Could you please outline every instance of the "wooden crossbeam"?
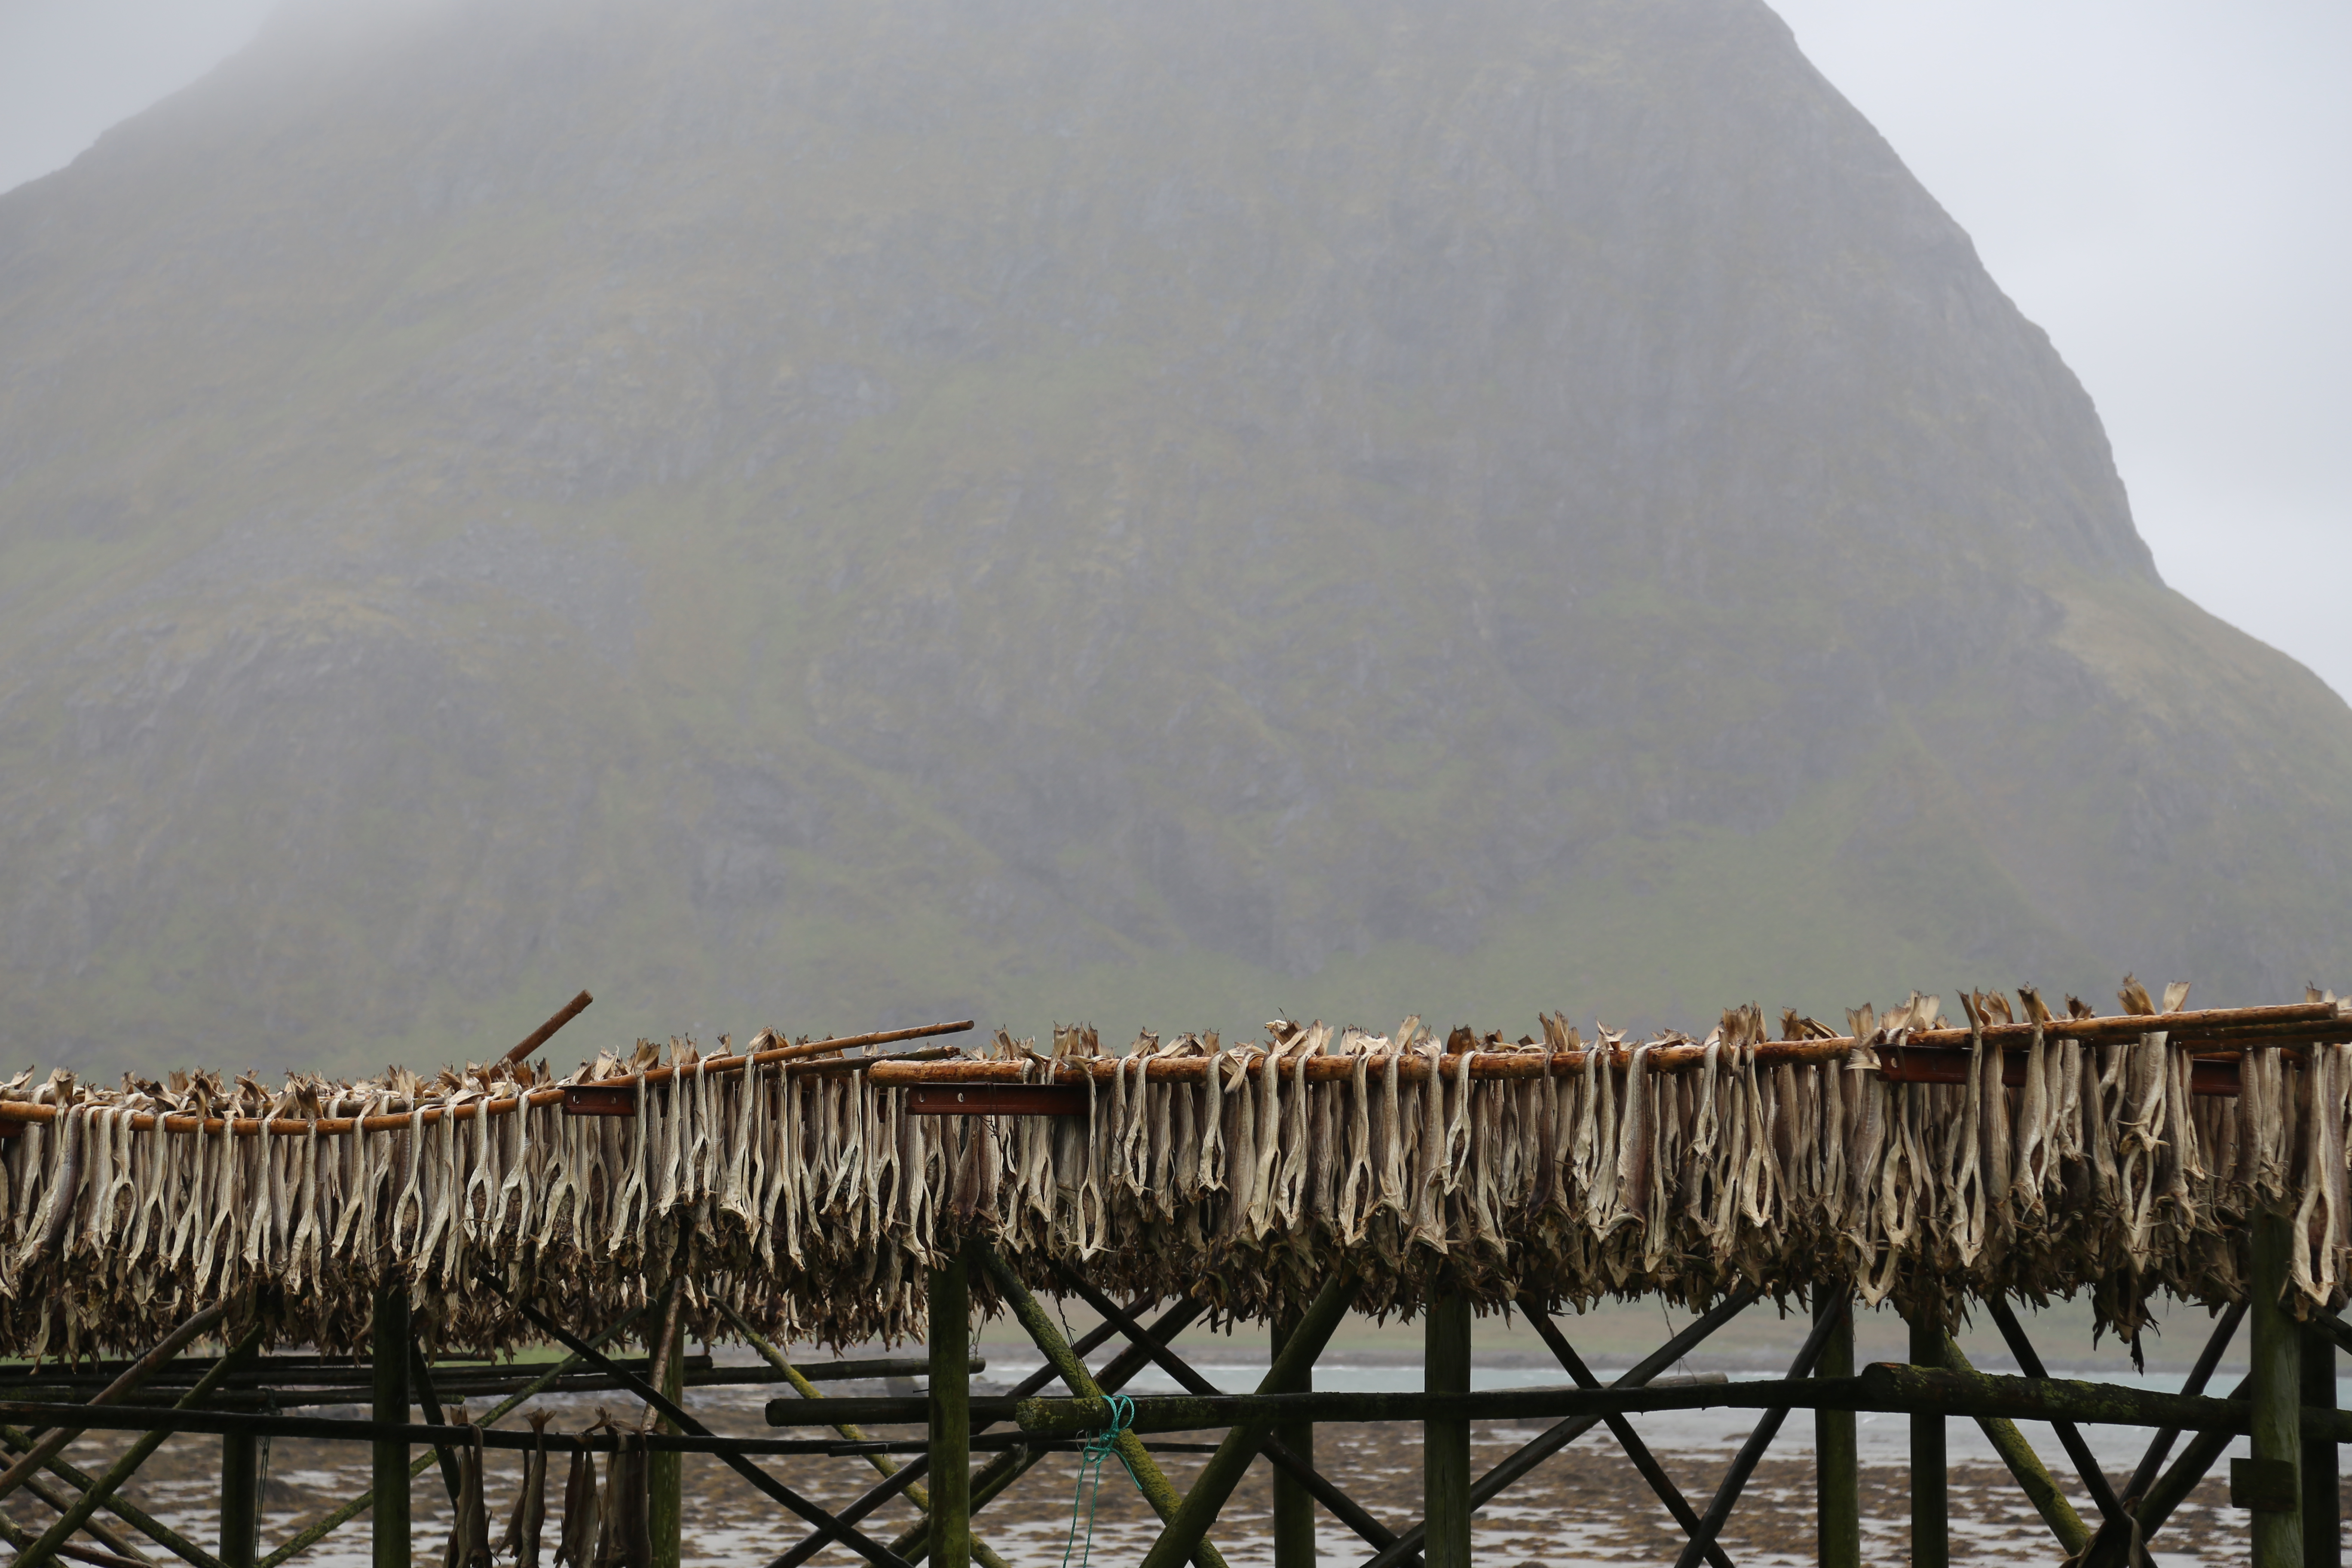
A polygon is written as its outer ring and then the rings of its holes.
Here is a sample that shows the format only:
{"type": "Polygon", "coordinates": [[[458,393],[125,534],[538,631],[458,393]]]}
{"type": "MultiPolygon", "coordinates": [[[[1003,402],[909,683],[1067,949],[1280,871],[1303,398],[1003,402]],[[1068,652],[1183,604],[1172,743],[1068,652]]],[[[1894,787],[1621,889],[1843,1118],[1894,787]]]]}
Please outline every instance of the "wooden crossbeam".
{"type": "MultiPolygon", "coordinates": [[[[1108,1405],[1104,1391],[1017,1276],[993,1248],[976,1242],[968,1250],[1046,1360],[1076,1396],[1108,1405]]],[[[1133,1432],[1122,1430],[1114,1441],[1138,1489],[1163,1522],[1163,1538],[1181,1510],[1181,1500],[1133,1432]]],[[[1177,1561],[1192,1560],[1201,1568],[1226,1568],[1222,1554],[1205,1538],[1205,1523],[1177,1561]]],[[[1109,1426],[1107,1419],[1098,1427],[1109,1426]]]]}
{"type": "MultiPolygon", "coordinates": [[[[755,1331],[732,1307],[722,1300],[718,1303],[723,1315],[755,1352],[788,1378],[803,1399],[822,1401],[825,1396],[814,1382],[800,1375],[794,1364],[776,1347],[755,1331]]],[[[1010,1568],[975,1532],[970,1541],[973,1558],[985,1568],[1010,1568]]],[[[886,1455],[869,1450],[862,1455],[886,1481],[904,1468],[886,1455]]],[[[902,1486],[905,1497],[927,1516],[931,1509],[928,1492],[910,1477],[902,1486]]],[[[835,1429],[849,1441],[866,1443],[867,1435],[856,1424],[841,1423],[835,1429]]],[[[849,1523],[856,1521],[846,1509],[838,1515],[849,1523]]],[[[969,1364],[985,1365],[978,1357],[967,1357],[969,1364]]]]}
{"type": "MultiPolygon", "coordinates": [[[[2251,1415],[2245,1401],[2193,1397],[2087,1382],[1958,1372],[1901,1363],[1876,1363],[1849,1379],[1801,1379],[1643,1387],[1499,1389],[1467,1394],[1413,1393],[1315,1393],[1286,1394],[1152,1395],[1134,1399],[1133,1431],[1151,1433],[1218,1429],[1256,1420],[1420,1421],[1434,1418],[1514,1420],[1577,1416],[1599,1425],[1607,1415],[1711,1408],[1821,1408],[1953,1416],[2000,1415],[2009,1418],[2245,1433],[2251,1415]]],[[[1108,1419],[1107,1403],[1081,1397],[1019,1400],[1014,1415],[1024,1431],[1065,1437],[1100,1428],[1108,1419]]],[[[2352,1412],[2303,1409],[2297,1428],[2313,1438],[2352,1443],[2352,1412]]]]}
{"type": "MultiPolygon", "coordinates": [[[[1133,1400],[1137,1434],[1224,1429],[1265,1421],[1373,1421],[1571,1419],[1599,1426],[1609,1414],[1716,1408],[1829,1409],[2050,1420],[2243,1434],[2250,1417],[2245,1400],[2187,1396],[2074,1380],[2046,1380],[1879,1363],[1854,1377],[1685,1384],[1642,1387],[1501,1389],[1460,1395],[1406,1392],[1141,1396],[1133,1400]]],[[[260,1415],[199,1408],[108,1407],[0,1402],[0,1420],[79,1421],[91,1429],[149,1433],[250,1431],[267,1436],[428,1444],[446,1438],[448,1429],[427,1425],[260,1415]]],[[[1109,1424],[1107,1398],[997,1398],[972,1401],[975,1413],[1019,1423],[1026,1440],[1076,1438],[1109,1424]]],[[[649,1434],[642,1441],[651,1450],[718,1454],[856,1453],[857,1447],[837,1440],[776,1442],[715,1436],[689,1417],[684,1435],[649,1434]]],[[[834,1425],[822,1416],[856,1417],[860,1424],[917,1421],[922,1413],[920,1399],[828,1399],[837,1410],[795,1415],[780,1425],[834,1425]]],[[[2297,1430],[2314,1439],[2352,1443],[2352,1410],[2301,1409],[2297,1430]]],[[[524,1449],[534,1446],[528,1433],[485,1431],[487,1446],[524,1449]]],[[[608,1449],[612,1440],[550,1437],[551,1445],[608,1449]]],[[[645,1399],[641,1379],[628,1391],[645,1399]]]]}
{"type": "MultiPolygon", "coordinates": [[[[1024,1435],[1013,1439],[1013,1445],[972,1475],[971,1509],[974,1513],[1003,1493],[1052,1449],[1048,1445],[1034,1443],[1024,1435]]],[[[1131,1345],[1108,1363],[1097,1376],[1098,1385],[1107,1393],[1118,1392],[1150,1363],[1140,1348],[1131,1345]]],[[[1189,1298],[1174,1302],[1147,1331],[1154,1341],[1165,1343],[1195,1320],[1204,1309],[1202,1303],[1189,1298]]],[[[1115,1331],[1107,1322],[1090,1331],[1072,1346],[1082,1356],[1109,1339],[1115,1331]]],[[[1050,1363],[1016,1386],[1015,1394],[1024,1396],[1045,1387],[1056,1376],[1050,1363]]],[[[921,1556],[921,1542],[909,1538],[920,1532],[910,1532],[895,1540],[892,1546],[913,1558],[921,1556]]],[[[972,1426],[976,1434],[988,1423],[976,1415],[972,1426]]]]}
{"type": "MultiPolygon", "coordinates": [[[[1206,1532],[1275,1424],[1275,1415],[1262,1406],[1238,1421],[1203,1467],[1143,1561],[1142,1568],[1175,1568],[1189,1559],[1203,1562],[1206,1532]]],[[[1261,1390],[1292,1386],[1305,1368],[1313,1364],[1354,1301],[1360,1287],[1351,1274],[1340,1271],[1326,1281],[1261,1382],[1261,1390]]],[[[1292,1399],[1314,1399],[1316,1394],[1273,1396],[1292,1399]]]]}
{"type": "MultiPolygon", "coordinates": [[[[1602,1422],[1601,1415],[1569,1416],[1521,1447],[1473,1484],[1469,1500],[1474,1511],[1536,1468],[1545,1459],[1602,1422]]],[[[1753,1303],[1762,1292],[1751,1287],[1740,1289],[1685,1328],[1611,1384],[1611,1389],[1640,1389],[1753,1303]]],[[[1427,1531],[1424,1521],[1402,1532],[1395,1545],[1373,1556],[1361,1568],[1396,1568],[1419,1549],[1427,1531]]]]}
{"type": "MultiPolygon", "coordinates": [[[[372,1507],[375,1491],[373,1486],[263,1556],[255,1568],[277,1568],[372,1507]]],[[[493,1408],[478,1425],[486,1429],[557,1381],[567,1369],[582,1364],[579,1354],[570,1354],[493,1408]]],[[[597,1348],[627,1331],[647,1309],[641,1306],[627,1310],[588,1342],[597,1348]]],[[[407,1478],[412,1480],[436,1461],[430,1452],[411,1463],[407,1478]]],[[[197,1568],[218,1568],[217,1564],[205,1563],[197,1568]]],[[[486,1441],[494,1436],[486,1431],[486,1441]]]]}
{"type": "MultiPolygon", "coordinates": [[[[782,1483],[745,1458],[737,1447],[730,1445],[712,1449],[721,1460],[764,1494],[882,1568],[912,1568],[906,1559],[782,1483]]],[[[539,1329],[608,1374],[620,1376],[637,1397],[674,1422],[683,1433],[708,1439],[714,1437],[709,1429],[649,1383],[622,1372],[609,1360],[527,1303],[506,1295],[493,1281],[484,1282],[539,1329]]]]}
{"type": "MultiPolygon", "coordinates": [[[[152,1541],[195,1568],[224,1568],[215,1556],[118,1495],[106,1499],[101,1506],[152,1541]]],[[[44,1468],[78,1491],[86,1491],[96,1483],[93,1478],[60,1458],[50,1459],[44,1468]]],[[[12,1426],[0,1424],[0,1444],[18,1452],[27,1451],[33,1444],[29,1435],[12,1426]]],[[[71,1498],[61,1493],[50,1506],[61,1512],[71,1498]]],[[[35,1489],[29,1481],[26,1489],[35,1489]]]]}
{"type": "MultiPolygon", "coordinates": [[[[40,1568],[108,1497],[131,1477],[168,1435],[163,1431],[147,1430],[60,1515],[37,1541],[15,1560],[21,1568],[40,1568]]],[[[191,1410],[204,1403],[232,1363],[254,1353],[262,1337],[263,1326],[257,1322],[205,1381],[200,1381],[181,1401],[181,1408],[191,1410]]]]}
{"type": "MultiPolygon", "coordinates": [[[[2105,1522],[2118,1529],[2129,1528],[2127,1515],[2092,1449],[2074,1421],[2054,1420],[2050,1423],[2105,1522]]],[[[1995,1296],[1983,1303],[2020,1368],[2028,1377],[2047,1381],[2049,1374],[2016,1316],[2006,1301],[1995,1296]]]]}
{"type": "MultiPolygon", "coordinates": [[[[109,1385],[88,1402],[94,1407],[126,1402],[184,1347],[218,1328],[228,1310],[225,1302],[200,1310],[183,1321],[141,1359],[125,1368],[109,1385]]],[[[46,1436],[36,1433],[34,1446],[0,1473],[0,1499],[5,1499],[35,1474],[79,1435],[79,1430],[62,1424],[46,1436]]]]}
{"type": "MultiPolygon", "coordinates": [[[[1377,1551],[1396,1543],[1397,1535],[1277,1436],[1269,1436],[1262,1450],[1269,1462],[1305,1489],[1308,1495],[1377,1551]]],[[[1055,1263],[1056,1274],[1107,1321],[1149,1354],[1153,1362],[1190,1392],[1213,1394],[1222,1392],[1167,1347],[1151,1341],[1143,1329],[1081,1274],[1065,1263],[1055,1263]]]]}
{"type": "MultiPolygon", "coordinates": [[[[1746,1485],[1793,1406],[1782,1405],[1768,1409],[1729,1467],[1710,1504],[1676,1559],[1675,1568],[1695,1568],[1715,1543],[1746,1485]]],[[[1832,1331],[1851,1306],[1843,1302],[1817,1320],[1791,1365],[1788,1378],[1792,1384],[1808,1380],[1832,1331]]]]}
{"type": "MultiPolygon", "coordinates": [[[[1685,1533],[1695,1537],[1700,1529],[1700,1517],[1624,1415],[1613,1415],[1604,1417],[1612,1434],[1643,1478],[1685,1533]]],[[[1603,1386],[1551,1319],[1535,1301],[1522,1297],[1519,1309],[1573,1381],[1581,1388],[1595,1389],[1603,1386]]],[[[1735,1568],[1721,1546],[1710,1541],[1706,1556],[1714,1568],[1735,1568]]]]}
{"type": "MultiPolygon", "coordinates": [[[[2102,1521],[2082,1559],[2084,1568],[2118,1568],[2131,1554],[2134,1530],[2144,1537],[2154,1532],[2157,1524],[2147,1521],[2147,1501],[2182,1429],[2166,1426],[2153,1434],[2122,1495],[2130,1518],[2119,1525],[2102,1521]]],[[[2191,1396],[2202,1394],[2247,1312],[2246,1303],[2239,1302],[2224,1310],[2196,1360],[2181,1392],[2191,1396]]]]}
{"type": "MultiPolygon", "coordinates": [[[[2089,1530],[2015,1423],[2003,1417],[1978,1416],[1979,1426],[2071,1560],[2082,1554],[2092,1537],[2089,1530]]],[[[1945,1365],[1969,1373],[1976,1371],[1955,1339],[1948,1331],[1944,1337],[1945,1365]]]]}

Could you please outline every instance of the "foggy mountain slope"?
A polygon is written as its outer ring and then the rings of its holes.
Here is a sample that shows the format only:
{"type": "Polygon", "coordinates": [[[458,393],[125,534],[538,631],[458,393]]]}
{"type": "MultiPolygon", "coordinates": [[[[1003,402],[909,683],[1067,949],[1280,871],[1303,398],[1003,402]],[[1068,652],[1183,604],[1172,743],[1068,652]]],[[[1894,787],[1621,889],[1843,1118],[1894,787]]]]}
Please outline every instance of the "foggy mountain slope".
{"type": "Polygon", "coordinates": [[[2300,667],[2210,618],[2155,578],[2089,399],[1948,218],[1759,5],[1722,0],[1359,7],[956,3],[601,5],[471,0],[350,21],[293,14],[243,58],[0,204],[0,945],[16,1055],[120,1063],[479,1056],[587,983],[606,1034],[844,1028],[939,1016],[1235,1028],[1279,1008],[1384,1026],[1406,1007],[1522,1030],[1536,1006],[1688,1022],[1748,995],[1823,1013],[1893,984],[2110,986],[2125,966],[2195,978],[2200,1000],[2275,1000],[2352,959],[2352,712],[2300,667]]]}

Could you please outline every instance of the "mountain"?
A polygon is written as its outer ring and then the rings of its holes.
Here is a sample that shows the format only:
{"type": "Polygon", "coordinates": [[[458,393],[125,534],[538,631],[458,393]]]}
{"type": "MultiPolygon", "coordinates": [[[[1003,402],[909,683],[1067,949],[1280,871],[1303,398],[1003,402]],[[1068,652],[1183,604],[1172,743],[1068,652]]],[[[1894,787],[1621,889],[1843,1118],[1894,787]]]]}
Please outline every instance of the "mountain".
{"type": "Polygon", "coordinates": [[[601,996],[566,1049],[683,1031],[839,1030],[946,1017],[1236,1030],[1280,1012],[1383,1026],[1408,1010],[1521,1032],[1537,1010],[1692,1025],[1748,998],[1818,1012],[1909,987],[2192,978],[2201,1002],[2290,998],[2352,961],[2352,712],[2306,670],[2203,613],[2154,572],[2089,397],[1929,195],[1755,0],[1277,1],[443,0],[368,11],[297,1],[247,52],[0,205],[0,1047],[96,1071],[173,1061],[348,1066],[485,1055],[585,984],[601,996]]]}

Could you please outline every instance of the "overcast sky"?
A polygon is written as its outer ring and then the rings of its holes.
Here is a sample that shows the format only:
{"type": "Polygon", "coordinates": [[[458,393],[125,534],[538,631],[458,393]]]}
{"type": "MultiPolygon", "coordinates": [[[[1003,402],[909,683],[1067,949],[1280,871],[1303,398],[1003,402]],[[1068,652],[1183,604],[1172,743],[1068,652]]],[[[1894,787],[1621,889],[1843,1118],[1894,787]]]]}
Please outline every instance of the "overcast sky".
{"type": "MultiPolygon", "coordinates": [[[[2352,560],[2352,482],[2346,378],[2352,361],[2352,5],[2327,0],[1781,0],[1779,7],[1818,67],[1855,102],[1972,236],[1996,279],[2048,332],[2099,404],[2143,532],[2168,582],[2352,693],[2352,619],[2343,606],[2352,560]]],[[[193,79],[249,37],[272,0],[0,0],[0,191],[66,163],[105,128],[193,79]]]]}

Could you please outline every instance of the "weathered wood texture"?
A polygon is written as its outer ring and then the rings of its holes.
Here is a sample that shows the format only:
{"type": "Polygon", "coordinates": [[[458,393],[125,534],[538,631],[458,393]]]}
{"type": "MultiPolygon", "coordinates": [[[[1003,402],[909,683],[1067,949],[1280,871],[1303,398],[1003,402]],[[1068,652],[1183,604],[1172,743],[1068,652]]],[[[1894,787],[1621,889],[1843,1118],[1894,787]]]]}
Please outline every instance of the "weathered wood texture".
{"type": "MultiPolygon", "coordinates": [[[[1304,1483],[1276,1467],[1271,1478],[1275,1568],[1318,1568],[1316,1500],[1304,1483]]],[[[1311,1465],[1314,1452],[1314,1424],[1295,1422],[1276,1425],[1273,1436],[1290,1453],[1311,1465]]],[[[1297,1331],[1300,1316],[1298,1307],[1286,1302],[1270,1330],[1270,1363],[1279,1361],[1284,1345],[1297,1331]]],[[[1272,1391],[1283,1393],[1311,1392],[1313,1380],[1310,1364],[1296,1381],[1272,1391]]]]}
{"type": "MultiPolygon", "coordinates": [[[[1924,1411],[1967,1418],[1984,1416],[2246,1434],[2252,1411],[2249,1401],[2170,1394],[2115,1384],[1874,1363],[1854,1376],[1583,1389],[1556,1387],[1485,1390],[1473,1394],[1318,1392],[1289,1394],[1147,1395],[1134,1399],[1133,1429],[1141,1433],[1217,1429],[1244,1420],[1422,1421],[1433,1415],[1514,1421],[1590,1416],[1596,1425],[1609,1414],[1716,1408],[1825,1408],[1899,1414],[1924,1411]]],[[[1076,1436],[1108,1425],[1108,1405],[1096,1399],[1032,1398],[1008,1402],[1022,1430],[1043,1436],[1076,1436]]],[[[2300,1415],[2300,1430],[2309,1436],[2352,1443],[2352,1411],[2308,1410],[2300,1415]]],[[[907,1420],[919,1416],[919,1401],[834,1400],[873,1421],[907,1420]]]]}
{"type": "MultiPolygon", "coordinates": [[[[1424,1416],[1423,1436],[1424,1560],[1429,1568],[1471,1568],[1470,1423],[1466,1414],[1424,1416]]],[[[1424,1389],[1431,1394],[1465,1395],[1470,1393],[1472,1313],[1469,1299],[1450,1290],[1433,1297],[1424,1309],[1424,1389]]]]}
{"type": "Polygon", "coordinates": [[[927,1556],[935,1568],[968,1568],[971,1554],[970,1503],[971,1405],[968,1374],[971,1300],[967,1262],[961,1252],[952,1252],[928,1273],[929,1352],[932,1361],[926,1400],[929,1470],[933,1478],[927,1556]]]}
{"type": "MultiPolygon", "coordinates": [[[[2081,1553],[2091,1540],[2091,1531],[2023,1434],[2006,1417],[1980,1416],[1976,1421],[1986,1437],[2070,1559],[2081,1553]]],[[[1956,1371],[1970,1373],[1975,1370],[1956,1341],[1945,1335],[1945,1364],[1956,1371]]]]}
{"type": "MultiPolygon", "coordinates": [[[[375,1293],[373,1326],[373,1417],[379,1423],[408,1423],[411,1401],[409,1376],[412,1342],[408,1297],[404,1289],[396,1286],[375,1293]]],[[[405,1441],[378,1440],[373,1446],[372,1493],[373,1568],[411,1568],[409,1455],[405,1441]]]]}
{"type": "Polygon", "coordinates": [[[2274,1208],[2266,1208],[2253,1217],[2253,1274],[2250,1285],[2250,1447],[2254,1465],[2277,1468],[2285,1506],[2256,1508],[2252,1520],[2252,1568],[2303,1568],[2303,1520],[2300,1492],[2303,1467],[2303,1436],[2297,1417],[2301,1404],[2300,1331],[2283,1303],[2288,1289],[2294,1222],[2274,1208]]]}
{"type": "MultiPolygon", "coordinates": [[[[1854,1412],[1817,1407],[1815,1416],[1817,1568],[1861,1568],[1862,1559],[1858,1436],[1854,1412]]],[[[1815,1289],[1811,1306],[1816,1323],[1835,1316],[1814,1374],[1824,1379],[1848,1379],[1854,1372],[1852,1322],[1843,1289],[1815,1289]]]]}
{"type": "MultiPolygon", "coordinates": [[[[2303,1437],[2304,1568],[2340,1568],[2343,1554],[2341,1500],[2337,1447],[2333,1441],[2303,1437]]],[[[2306,1408],[2333,1411],[2337,1407],[2336,1346],[2333,1336],[2323,1323],[2304,1324],[2300,1352],[2301,1403],[2306,1408]]]]}

